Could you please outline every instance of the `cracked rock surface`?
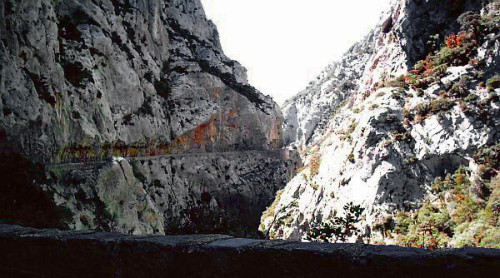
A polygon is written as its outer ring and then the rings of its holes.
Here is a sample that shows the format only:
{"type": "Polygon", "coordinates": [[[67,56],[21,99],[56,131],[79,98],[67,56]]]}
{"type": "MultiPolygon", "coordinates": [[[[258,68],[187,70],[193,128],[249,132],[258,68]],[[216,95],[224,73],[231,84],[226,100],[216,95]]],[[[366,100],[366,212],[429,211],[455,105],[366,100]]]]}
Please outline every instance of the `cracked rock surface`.
{"type": "MultiPolygon", "coordinates": [[[[372,228],[400,210],[414,212],[423,201],[438,199],[430,194],[432,181],[454,173],[460,166],[467,167],[476,176],[479,162],[473,157],[477,150],[500,144],[498,87],[485,88],[484,84],[491,78],[497,78],[500,68],[500,58],[498,34],[498,1],[423,1],[393,0],[389,9],[381,17],[381,21],[364,39],[357,43],[337,62],[328,67],[314,82],[283,106],[285,143],[299,150],[306,165],[276,198],[274,203],[263,216],[260,229],[271,238],[305,240],[310,229],[343,214],[343,206],[350,202],[365,208],[360,235],[349,237],[352,243],[362,237],[395,243],[372,228]],[[445,56],[445,38],[461,31],[460,22],[472,14],[485,18],[493,15],[495,27],[478,37],[477,49],[468,54],[466,62],[451,61],[444,65],[445,69],[442,74],[429,75],[429,85],[425,87],[412,82],[416,62],[433,53],[440,57],[445,56]],[[410,120],[407,115],[415,115],[431,102],[437,112],[410,120]],[[464,96],[478,97],[479,108],[468,109],[469,101],[464,96]],[[459,88],[464,97],[455,97],[451,88],[459,88]]],[[[475,182],[476,189],[482,182],[475,182]]],[[[485,201],[478,197],[479,204],[485,201]]]]}
{"type": "Polygon", "coordinates": [[[55,168],[50,171],[51,178],[41,185],[46,191],[51,193],[56,203],[68,209],[71,216],[68,222],[70,227],[78,229],[96,228],[111,231],[135,234],[159,234],[230,233],[234,235],[258,237],[257,230],[261,214],[269,204],[276,191],[284,187],[291,178],[296,167],[294,160],[283,157],[279,151],[254,151],[252,152],[237,152],[187,156],[183,155],[169,156],[136,160],[124,159],[107,163],[86,169],[81,169],[77,166],[67,166],[55,168]]]}
{"type": "Polygon", "coordinates": [[[274,194],[288,179],[294,166],[278,153],[283,144],[281,127],[282,117],[278,105],[247,83],[246,69],[223,54],[215,24],[207,19],[200,0],[4,0],[0,5],[0,172],[8,173],[0,186],[0,216],[38,227],[98,228],[105,230],[117,230],[136,234],[174,232],[216,231],[227,226],[256,231],[259,222],[255,218],[271,201],[274,194]],[[150,157],[149,161],[131,164],[127,158],[150,157]],[[83,163],[82,169],[68,169],[63,166],[70,163],[83,163]],[[159,155],[178,155],[173,159],[153,159],[159,155]],[[216,158],[208,154],[233,152],[216,158]],[[277,156],[269,157],[266,151],[277,151],[277,156]]]}
{"type": "Polygon", "coordinates": [[[212,151],[280,148],[282,143],[279,135],[281,127],[281,114],[273,101],[248,85],[244,68],[238,63],[226,57],[222,52],[216,28],[205,16],[199,0],[174,0],[170,1],[148,0],[132,1],[124,0],[10,1],[0,3],[0,56],[2,60],[0,87],[2,94],[0,104],[0,125],[2,129],[2,144],[38,162],[65,161],[75,155],[76,147],[92,146],[95,150],[106,145],[139,146],[145,144],[170,145],[177,139],[183,139],[170,151],[212,151]]]}

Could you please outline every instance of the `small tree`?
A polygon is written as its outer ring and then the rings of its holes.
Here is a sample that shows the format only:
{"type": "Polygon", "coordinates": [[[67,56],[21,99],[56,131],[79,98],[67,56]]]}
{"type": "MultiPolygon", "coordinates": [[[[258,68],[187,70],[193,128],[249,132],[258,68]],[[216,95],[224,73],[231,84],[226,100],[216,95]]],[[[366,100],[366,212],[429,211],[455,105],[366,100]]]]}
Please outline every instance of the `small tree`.
{"type": "Polygon", "coordinates": [[[358,205],[354,205],[352,202],[344,205],[344,217],[335,217],[333,222],[325,222],[319,226],[314,227],[308,232],[307,237],[308,240],[312,240],[325,242],[329,242],[332,240],[335,242],[341,241],[342,242],[346,242],[348,237],[359,234],[360,229],[355,226],[361,221],[361,216],[365,209],[358,205]]]}

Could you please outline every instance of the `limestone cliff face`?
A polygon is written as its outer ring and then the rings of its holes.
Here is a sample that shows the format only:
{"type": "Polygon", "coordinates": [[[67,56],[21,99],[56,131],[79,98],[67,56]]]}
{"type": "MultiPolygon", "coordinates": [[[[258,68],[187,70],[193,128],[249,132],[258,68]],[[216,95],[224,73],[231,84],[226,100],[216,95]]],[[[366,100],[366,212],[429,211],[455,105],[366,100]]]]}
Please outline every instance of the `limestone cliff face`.
{"type": "Polygon", "coordinates": [[[266,149],[280,147],[281,115],[274,102],[248,85],[244,67],[223,55],[215,27],[205,16],[200,1],[164,1],[154,0],[132,1],[58,1],[41,0],[37,1],[1,1],[1,43],[0,47],[2,63],[0,87],[2,91],[1,110],[2,143],[35,161],[50,162],[99,158],[107,151],[127,155],[130,151],[145,154],[158,152],[266,149]]]}
{"type": "MultiPolygon", "coordinates": [[[[305,239],[311,228],[332,220],[343,213],[343,206],[350,201],[365,208],[363,224],[367,228],[361,236],[374,239],[383,235],[372,232],[375,226],[399,210],[413,211],[423,200],[436,201],[440,198],[431,194],[430,185],[435,178],[453,173],[461,166],[469,167],[472,177],[476,176],[479,162],[474,154],[480,150],[499,143],[499,111],[497,78],[499,70],[498,3],[489,4],[485,1],[416,1],[398,0],[392,2],[391,8],[382,15],[380,23],[372,32],[348,51],[339,62],[332,64],[305,90],[283,105],[285,143],[299,149],[307,166],[288,184],[262,218],[261,230],[272,238],[305,239]]],[[[470,194],[479,203],[485,203],[484,182],[477,178],[470,194]]],[[[452,217],[456,209],[451,206],[449,211],[452,217]]]]}
{"type": "Polygon", "coordinates": [[[282,151],[260,151],[253,151],[172,155],[130,159],[116,158],[112,161],[89,164],[70,164],[53,166],[48,169],[49,177],[39,185],[47,192],[51,193],[56,204],[70,212],[68,222],[69,226],[78,229],[99,229],[137,234],[161,234],[222,233],[243,236],[256,236],[261,214],[271,202],[275,192],[284,187],[294,174],[295,160],[286,157],[282,151]]]}
{"type": "MultiPolygon", "coordinates": [[[[171,194],[160,201],[144,188],[146,181],[158,187],[175,186],[182,188],[193,185],[200,194],[204,186],[221,186],[207,181],[196,183],[205,174],[206,168],[193,170],[197,162],[206,160],[205,153],[280,149],[282,145],[282,115],[276,104],[247,83],[246,71],[239,63],[228,58],[222,52],[216,28],[206,17],[199,0],[60,0],[8,0],[0,2],[0,144],[3,174],[14,169],[18,172],[2,184],[2,205],[4,217],[11,217],[15,207],[30,207],[19,204],[25,195],[19,187],[38,196],[48,194],[49,199],[56,199],[59,207],[42,204],[26,210],[26,215],[34,210],[41,214],[62,210],[67,212],[70,226],[106,226],[98,219],[111,210],[118,214],[135,213],[134,217],[126,216],[120,226],[137,233],[143,225],[141,218],[151,217],[144,231],[163,232],[164,219],[156,204],[161,203],[168,207],[183,198],[195,198],[189,192],[171,194]],[[191,175],[178,182],[168,170],[156,168],[141,174],[146,180],[134,180],[130,166],[126,162],[121,168],[109,162],[90,185],[95,188],[78,188],[88,184],[75,177],[74,169],[52,173],[49,165],[73,162],[84,163],[103,161],[112,156],[129,158],[199,152],[201,159],[183,165],[191,175]],[[84,200],[92,200],[93,216],[78,216],[86,205],[75,203],[61,186],[68,180],[84,200]],[[121,212],[110,208],[114,201],[123,207],[121,212]],[[147,179],[162,172],[163,178],[147,179]],[[58,180],[63,172],[70,176],[58,180]]],[[[246,191],[251,191],[263,181],[246,180],[243,173],[250,174],[255,166],[247,165],[240,176],[229,176],[234,180],[247,186],[246,191]]],[[[223,167],[216,164],[202,167],[222,167],[211,170],[218,181],[228,175],[226,171],[242,160],[236,159],[223,167]]],[[[278,180],[264,194],[270,198],[282,181],[278,180]]],[[[249,155],[248,163],[262,164],[261,156],[249,155]]],[[[284,163],[278,154],[273,162],[277,164],[284,163]]],[[[214,205],[215,200],[206,197],[205,203],[214,205]]],[[[193,209],[189,205],[186,200],[184,210],[193,209]]],[[[177,169],[172,166],[162,166],[168,169],[177,169]]]]}

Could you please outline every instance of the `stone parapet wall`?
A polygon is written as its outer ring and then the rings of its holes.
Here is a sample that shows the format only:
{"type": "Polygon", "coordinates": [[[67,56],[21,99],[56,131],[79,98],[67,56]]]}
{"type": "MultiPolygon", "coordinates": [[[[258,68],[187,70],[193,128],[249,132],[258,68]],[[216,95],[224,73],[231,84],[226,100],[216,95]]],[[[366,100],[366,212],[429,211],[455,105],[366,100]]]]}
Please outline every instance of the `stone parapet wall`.
{"type": "Polygon", "coordinates": [[[449,249],[430,251],[421,249],[390,246],[377,246],[358,244],[334,244],[302,243],[291,241],[269,241],[234,238],[222,235],[137,236],[87,231],[38,230],[7,224],[0,224],[0,276],[5,277],[227,277],[402,277],[490,277],[500,271],[500,250],[475,248],[449,249]]]}

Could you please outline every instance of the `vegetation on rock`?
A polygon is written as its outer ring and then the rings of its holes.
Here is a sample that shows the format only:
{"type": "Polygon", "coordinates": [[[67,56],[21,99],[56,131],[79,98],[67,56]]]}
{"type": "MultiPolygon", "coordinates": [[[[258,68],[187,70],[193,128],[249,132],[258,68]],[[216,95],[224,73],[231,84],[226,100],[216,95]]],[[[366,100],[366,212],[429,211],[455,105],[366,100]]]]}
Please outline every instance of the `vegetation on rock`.
{"type": "Polygon", "coordinates": [[[496,248],[500,248],[500,175],[498,175],[500,167],[499,157],[500,153],[500,145],[496,145],[489,148],[485,148],[477,152],[475,159],[479,166],[479,179],[474,179],[470,170],[463,167],[458,169],[453,175],[449,174],[443,178],[437,178],[431,186],[432,193],[418,210],[412,212],[400,211],[395,214],[395,225],[389,229],[394,233],[393,238],[399,245],[427,248],[432,249],[450,247],[477,246],[496,248]]]}
{"type": "Polygon", "coordinates": [[[334,217],[333,221],[327,221],[315,227],[311,228],[307,235],[307,239],[312,241],[333,242],[346,242],[349,237],[359,235],[360,230],[356,225],[361,221],[361,217],[365,209],[359,205],[355,205],[351,202],[344,206],[344,217],[334,217]]]}
{"type": "Polygon", "coordinates": [[[312,177],[314,177],[319,173],[319,169],[321,164],[321,157],[319,153],[312,155],[309,165],[310,173],[311,178],[312,177]]]}
{"type": "MultiPolygon", "coordinates": [[[[452,67],[468,66],[472,67],[471,74],[475,75],[476,79],[480,79],[483,73],[478,70],[481,65],[479,61],[473,58],[489,33],[498,33],[499,27],[498,18],[487,14],[481,16],[477,13],[469,12],[459,17],[458,21],[462,27],[462,31],[457,34],[453,34],[446,38],[441,48],[437,51],[428,55],[425,59],[420,61],[406,74],[396,79],[385,81],[381,87],[398,87],[407,90],[414,90],[418,97],[425,97],[424,90],[433,85],[438,84],[445,89],[440,92],[440,97],[423,102],[415,106],[405,117],[409,122],[413,121],[417,123],[426,119],[426,117],[450,110],[457,104],[461,104],[462,110],[470,113],[474,111],[481,118],[488,118],[488,114],[481,110],[480,104],[472,100],[470,89],[471,80],[464,75],[458,82],[447,84],[441,84],[441,79],[447,75],[447,70],[452,67]]],[[[495,75],[486,81],[487,92],[492,92],[500,86],[499,76],[495,75]]],[[[488,100],[497,101],[498,97],[493,94],[488,100]]],[[[393,98],[400,99],[403,94],[393,94],[393,98]]]]}

